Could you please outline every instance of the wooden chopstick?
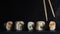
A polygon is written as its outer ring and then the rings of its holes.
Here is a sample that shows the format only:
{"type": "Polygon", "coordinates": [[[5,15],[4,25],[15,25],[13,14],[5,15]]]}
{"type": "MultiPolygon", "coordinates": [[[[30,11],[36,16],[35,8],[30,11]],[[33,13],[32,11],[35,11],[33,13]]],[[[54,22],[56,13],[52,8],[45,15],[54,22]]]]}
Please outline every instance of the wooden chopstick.
{"type": "Polygon", "coordinates": [[[44,8],[45,13],[46,21],[48,21],[47,11],[46,7],[46,3],[45,0],[43,0],[44,8]]]}
{"type": "Polygon", "coordinates": [[[50,0],[48,0],[52,13],[53,17],[55,17],[55,15],[52,5],[50,0]]]}

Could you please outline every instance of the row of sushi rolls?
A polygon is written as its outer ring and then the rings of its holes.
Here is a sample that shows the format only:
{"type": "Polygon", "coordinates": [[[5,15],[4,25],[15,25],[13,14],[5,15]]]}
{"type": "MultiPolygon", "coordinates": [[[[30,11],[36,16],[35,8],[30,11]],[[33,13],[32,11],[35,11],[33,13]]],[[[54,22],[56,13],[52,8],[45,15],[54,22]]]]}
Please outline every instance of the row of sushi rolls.
{"type": "MultiPolygon", "coordinates": [[[[44,21],[37,21],[36,23],[36,27],[34,23],[34,22],[31,21],[27,23],[27,28],[30,32],[31,31],[34,29],[34,26],[36,30],[39,31],[43,31],[45,26],[46,25],[44,21]]],[[[18,31],[22,31],[23,29],[24,24],[25,26],[24,21],[16,21],[15,24],[15,29],[18,31]]],[[[49,25],[49,30],[54,31],[56,28],[56,22],[54,21],[50,21],[48,27],[49,25]]],[[[9,31],[10,31],[12,26],[13,26],[13,22],[11,21],[7,21],[5,27],[6,25],[6,30],[9,31]]]]}

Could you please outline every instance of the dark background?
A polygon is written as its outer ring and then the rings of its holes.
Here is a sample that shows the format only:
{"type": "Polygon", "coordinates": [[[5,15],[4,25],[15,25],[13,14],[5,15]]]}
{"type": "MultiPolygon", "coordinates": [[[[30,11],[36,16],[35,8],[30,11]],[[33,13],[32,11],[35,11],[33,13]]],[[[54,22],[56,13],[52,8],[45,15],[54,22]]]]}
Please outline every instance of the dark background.
{"type": "MultiPolygon", "coordinates": [[[[45,21],[46,21],[45,18],[44,11],[43,0],[11,0],[13,1],[9,0],[1,0],[0,3],[0,9],[1,7],[0,12],[0,31],[6,31],[4,24],[5,23],[8,21],[14,21],[12,22],[19,21],[24,21],[25,25],[24,27],[24,31],[27,31],[27,24],[30,20],[31,21],[35,22],[36,25],[36,22],[41,20],[42,22],[42,20],[45,21]]],[[[50,7],[47,0],[46,0],[47,8],[48,16],[49,20],[48,18],[49,21],[47,22],[46,23],[45,31],[49,31],[49,29],[48,25],[50,21],[55,21],[56,21],[57,25],[57,26],[56,30],[59,31],[60,31],[60,13],[59,15],[60,11],[60,0],[51,0],[53,6],[56,16],[56,18],[53,17],[51,13],[50,7]]],[[[12,24],[14,24],[12,30],[13,31],[15,31],[14,26],[15,28],[15,23],[12,24]]]]}

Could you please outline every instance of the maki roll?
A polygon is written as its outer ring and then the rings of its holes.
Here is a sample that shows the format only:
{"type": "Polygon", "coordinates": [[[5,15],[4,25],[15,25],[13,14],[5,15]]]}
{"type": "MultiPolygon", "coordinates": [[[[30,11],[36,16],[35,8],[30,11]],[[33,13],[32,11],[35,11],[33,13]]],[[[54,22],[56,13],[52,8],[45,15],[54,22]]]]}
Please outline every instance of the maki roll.
{"type": "Polygon", "coordinates": [[[34,22],[28,22],[28,30],[31,31],[34,29],[34,22]]]}
{"type": "Polygon", "coordinates": [[[23,30],[24,22],[22,21],[16,21],[16,30],[19,31],[23,30]]]}
{"type": "Polygon", "coordinates": [[[43,21],[38,21],[36,24],[36,30],[38,31],[42,31],[45,25],[45,22],[43,21]]]}
{"type": "Polygon", "coordinates": [[[50,21],[49,26],[50,30],[53,31],[56,29],[56,23],[54,21],[50,21]]]}
{"type": "Polygon", "coordinates": [[[6,24],[6,27],[7,31],[10,31],[12,27],[13,23],[12,21],[8,21],[6,24]]]}

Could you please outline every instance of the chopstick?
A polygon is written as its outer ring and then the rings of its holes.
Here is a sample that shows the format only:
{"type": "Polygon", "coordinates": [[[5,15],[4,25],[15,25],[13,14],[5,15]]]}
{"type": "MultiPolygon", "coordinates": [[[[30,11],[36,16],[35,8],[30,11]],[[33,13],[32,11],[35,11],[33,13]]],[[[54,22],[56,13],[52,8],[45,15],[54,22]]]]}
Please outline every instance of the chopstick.
{"type": "Polygon", "coordinates": [[[50,0],[48,0],[52,13],[53,17],[55,17],[55,15],[52,5],[50,0]]]}
{"type": "Polygon", "coordinates": [[[47,13],[46,4],[45,0],[43,0],[44,8],[45,13],[46,21],[48,21],[47,13]]]}

